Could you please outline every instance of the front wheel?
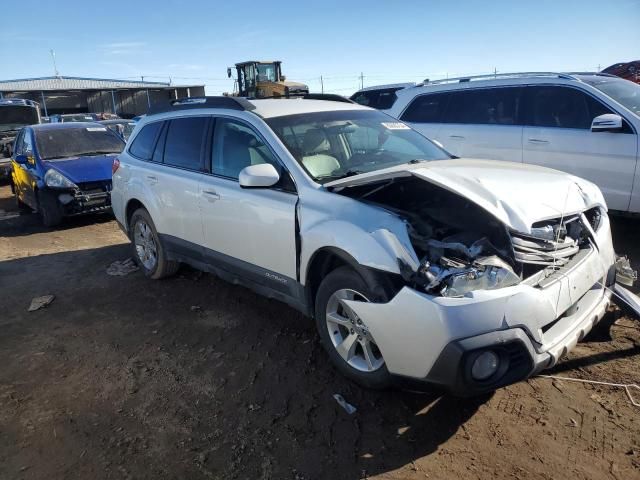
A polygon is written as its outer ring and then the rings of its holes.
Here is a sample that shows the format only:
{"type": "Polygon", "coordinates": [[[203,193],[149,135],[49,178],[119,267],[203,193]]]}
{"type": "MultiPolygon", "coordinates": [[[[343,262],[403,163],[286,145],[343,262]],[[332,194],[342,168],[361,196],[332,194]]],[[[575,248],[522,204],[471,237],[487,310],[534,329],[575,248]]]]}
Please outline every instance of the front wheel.
{"type": "Polygon", "coordinates": [[[358,317],[345,301],[357,301],[364,302],[384,300],[376,297],[375,292],[381,289],[370,287],[359,274],[349,267],[342,267],[333,271],[322,281],[316,297],[315,308],[316,325],[323,345],[333,363],[344,376],[367,388],[382,389],[391,386],[391,377],[386,367],[383,356],[364,319],[358,317]]]}
{"type": "Polygon", "coordinates": [[[62,208],[56,197],[48,191],[37,191],[38,209],[43,225],[47,227],[51,227],[59,225],[62,221],[63,215],[62,208]]]}
{"type": "Polygon", "coordinates": [[[134,212],[131,218],[129,229],[134,250],[136,261],[143,271],[146,276],[152,279],[159,279],[170,276],[176,273],[179,267],[179,263],[168,259],[164,248],[161,242],[152,220],[146,209],[140,208],[134,212]]]}

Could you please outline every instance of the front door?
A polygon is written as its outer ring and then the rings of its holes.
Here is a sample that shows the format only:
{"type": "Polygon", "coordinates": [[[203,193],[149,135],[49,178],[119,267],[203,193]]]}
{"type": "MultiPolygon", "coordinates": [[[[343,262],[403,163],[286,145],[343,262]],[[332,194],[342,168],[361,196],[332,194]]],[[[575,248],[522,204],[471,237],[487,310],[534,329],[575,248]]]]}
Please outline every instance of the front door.
{"type": "Polygon", "coordinates": [[[589,180],[600,187],[610,209],[625,211],[629,208],[637,155],[638,137],[627,123],[623,132],[616,133],[606,132],[592,132],[590,128],[594,117],[607,113],[615,113],[597,99],[578,89],[564,86],[534,86],[526,88],[525,101],[526,116],[523,137],[523,162],[557,169],[589,180]]]}
{"type": "Polygon", "coordinates": [[[297,195],[288,173],[262,139],[249,125],[235,120],[216,118],[212,147],[212,175],[204,176],[200,184],[202,220],[204,232],[205,255],[209,262],[231,273],[290,295],[295,291],[296,268],[295,219],[297,195]],[[239,171],[248,166],[261,163],[272,163],[281,173],[281,182],[274,187],[249,189],[241,188],[238,181],[239,171]]]}

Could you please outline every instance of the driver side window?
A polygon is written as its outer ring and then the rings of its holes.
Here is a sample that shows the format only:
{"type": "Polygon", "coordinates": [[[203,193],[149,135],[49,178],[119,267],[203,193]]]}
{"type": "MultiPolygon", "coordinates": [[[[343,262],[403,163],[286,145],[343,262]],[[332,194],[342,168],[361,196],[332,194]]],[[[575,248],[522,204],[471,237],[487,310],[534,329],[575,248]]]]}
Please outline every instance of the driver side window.
{"type": "Polygon", "coordinates": [[[241,171],[248,166],[268,163],[274,166],[282,178],[275,187],[288,191],[295,191],[295,186],[288,172],[284,169],[271,150],[249,126],[233,120],[218,118],[215,124],[213,141],[211,170],[215,175],[219,175],[230,179],[237,180],[241,171]]]}
{"type": "Polygon", "coordinates": [[[33,145],[31,136],[30,132],[26,131],[24,133],[23,139],[22,154],[27,155],[29,155],[33,153],[33,145]]]}

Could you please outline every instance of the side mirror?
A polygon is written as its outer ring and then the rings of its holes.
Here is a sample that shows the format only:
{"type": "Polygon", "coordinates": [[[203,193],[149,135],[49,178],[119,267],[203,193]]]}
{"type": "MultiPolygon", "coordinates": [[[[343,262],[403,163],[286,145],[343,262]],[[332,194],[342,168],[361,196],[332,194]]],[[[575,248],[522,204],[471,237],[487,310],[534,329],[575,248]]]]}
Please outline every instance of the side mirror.
{"type": "Polygon", "coordinates": [[[623,127],[623,121],[622,117],[616,114],[603,114],[593,119],[591,129],[592,132],[620,132],[623,127]]]}
{"type": "Polygon", "coordinates": [[[14,159],[16,163],[21,164],[19,165],[24,165],[28,163],[28,156],[23,154],[18,154],[20,155],[16,155],[14,159]]]}
{"type": "Polygon", "coordinates": [[[272,164],[265,163],[261,164],[253,165],[244,168],[239,175],[239,183],[242,188],[264,188],[273,186],[280,180],[280,176],[275,167],[272,164]]]}
{"type": "Polygon", "coordinates": [[[232,74],[232,71],[230,67],[228,67],[227,70],[227,74],[228,78],[231,78],[232,74]]]}

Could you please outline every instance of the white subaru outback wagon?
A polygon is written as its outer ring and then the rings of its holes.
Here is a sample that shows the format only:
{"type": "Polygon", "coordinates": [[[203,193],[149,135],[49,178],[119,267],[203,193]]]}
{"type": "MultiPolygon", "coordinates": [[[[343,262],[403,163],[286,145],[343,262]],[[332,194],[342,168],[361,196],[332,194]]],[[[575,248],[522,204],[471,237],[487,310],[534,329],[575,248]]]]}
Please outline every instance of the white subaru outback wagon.
{"type": "Polygon", "coordinates": [[[609,286],[615,284],[616,264],[605,202],[599,189],[588,181],[547,168],[514,163],[456,159],[411,128],[381,112],[352,103],[311,99],[250,99],[221,97],[179,100],[141,119],[124,151],[114,163],[112,202],[115,216],[135,248],[136,258],[146,275],[155,280],[175,273],[181,261],[282,301],[314,318],[323,345],[340,372],[366,387],[381,388],[390,385],[439,385],[459,395],[471,395],[516,382],[556,363],[602,318],[610,302],[609,286]]]}

